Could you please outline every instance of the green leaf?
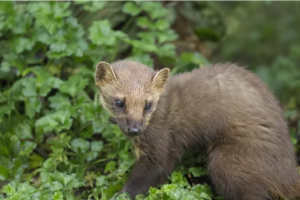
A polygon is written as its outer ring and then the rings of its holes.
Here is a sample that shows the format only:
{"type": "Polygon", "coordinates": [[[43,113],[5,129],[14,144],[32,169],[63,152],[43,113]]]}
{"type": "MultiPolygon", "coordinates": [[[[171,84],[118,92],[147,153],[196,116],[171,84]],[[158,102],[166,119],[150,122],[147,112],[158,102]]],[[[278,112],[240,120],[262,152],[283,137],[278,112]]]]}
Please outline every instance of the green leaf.
{"type": "Polygon", "coordinates": [[[58,127],[57,128],[58,131],[61,131],[63,129],[69,129],[72,124],[71,113],[66,110],[63,110],[59,111],[53,114],[52,116],[55,120],[59,122],[60,126],[58,127]]]}
{"type": "Polygon", "coordinates": [[[26,50],[31,50],[35,44],[36,42],[35,40],[26,38],[24,37],[19,37],[21,38],[16,38],[14,41],[15,52],[19,54],[20,53],[21,53],[26,50]]]}
{"type": "Polygon", "coordinates": [[[14,181],[9,184],[3,187],[3,192],[7,194],[8,195],[10,200],[15,200],[19,199],[26,200],[36,200],[40,199],[40,197],[41,193],[35,188],[31,186],[27,183],[19,183],[15,181],[14,181]]]}
{"type": "Polygon", "coordinates": [[[199,53],[189,53],[185,52],[187,53],[182,53],[181,56],[181,60],[187,63],[190,63],[199,64],[199,66],[201,66],[207,64],[208,64],[208,62],[205,58],[204,56],[199,53]]]}
{"type": "Polygon", "coordinates": [[[4,105],[0,106],[0,119],[2,119],[5,114],[10,115],[11,113],[15,108],[14,102],[10,101],[12,102],[8,102],[7,105],[4,105]]]}
{"type": "Polygon", "coordinates": [[[198,177],[205,175],[206,175],[206,170],[201,167],[193,167],[189,169],[189,172],[192,173],[193,176],[198,177]]]}
{"type": "Polygon", "coordinates": [[[88,79],[84,78],[79,75],[75,75],[75,76],[70,77],[68,81],[60,85],[59,90],[60,92],[68,94],[73,97],[75,97],[75,96],[78,92],[86,87],[88,83],[88,79]]]}
{"type": "Polygon", "coordinates": [[[126,2],[123,7],[123,11],[122,9],[123,12],[131,15],[134,16],[138,15],[141,11],[141,9],[135,5],[135,2],[126,2]]]}
{"type": "Polygon", "coordinates": [[[186,181],[186,177],[185,179],[180,172],[173,172],[171,175],[171,182],[178,185],[179,186],[184,187],[182,186],[187,186],[188,184],[187,179],[186,181]]]}
{"type": "Polygon", "coordinates": [[[41,96],[45,96],[43,97],[47,96],[48,93],[54,88],[59,88],[60,86],[63,82],[63,81],[58,78],[55,77],[51,77],[49,78],[42,82],[42,83],[39,89],[39,95],[41,96]]]}
{"type": "Polygon", "coordinates": [[[112,46],[116,44],[118,38],[126,38],[126,34],[120,31],[114,31],[111,29],[111,25],[109,21],[107,20],[103,20],[101,21],[94,21],[92,25],[89,29],[90,34],[89,37],[93,44],[99,45],[103,45],[112,46]]]}
{"type": "Polygon", "coordinates": [[[55,128],[60,124],[51,116],[53,115],[47,115],[43,117],[36,121],[35,125],[38,130],[40,130],[37,132],[46,132],[50,131],[55,130],[55,128]]]}
{"type": "Polygon", "coordinates": [[[27,116],[31,119],[35,116],[35,114],[40,112],[41,106],[42,105],[40,99],[37,97],[29,97],[25,99],[25,112],[27,116]]]}
{"type": "Polygon", "coordinates": [[[159,30],[163,31],[169,28],[169,24],[170,25],[168,21],[160,19],[161,20],[159,20],[155,23],[155,27],[159,30]]]}
{"type": "Polygon", "coordinates": [[[30,125],[27,121],[24,121],[19,123],[14,127],[15,134],[16,132],[18,137],[20,139],[31,139],[33,138],[32,134],[32,130],[31,123],[30,125]]]}
{"type": "Polygon", "coordinates": [[[105,167],[104,173],[108,172],[108,171],[112,172],[111,171],[115,170],[116,164],[116,162],[115,161],[111,161],[107,163],[105,167]]]}
{"type": "Polygon", "coordinates": [[[141,6],[143,10],[147,11],[147,12],[153,20],[154,19],[161,18],[167,16],[168,12],[164,7],[163,7],[161,2],[142,2],[141,6]]]}
{"type": "Polygon", "coordinates": [[[163,56],[167,56],[166,57],[168,56],[173,57],[176,55],[175,52],[175,46],[172,44],[167,43],[167,44],[162,45],[159,49],[158,54],[159,55],[163,57],[163,56]]]}
{"type": "Polygon", "coordinates": [[[62,111],[58,111],[52,114],[49,114],[37,120],[35,124],[36,130],[39,134],[41,134],[45,132],[54,131],[59,132],[64,129],[68,129],[71,127],[72,123],[73,120],[69,117],[71,117],[70,112],[69,112],[66,110],[60,110],[62,111]]]}
{"type": "Polygon", "coordinates": [[[105,185],[106,182],[105,177],[106,176],[100,176],[96,178],[96,185],[97,187],[101,187],[101,186],[105,185]]]}
{"type": "Polygon", "coordinates": [[[212,194],[211,188],[207,185],[206,184],[202,185],[197,184],[197,185],[192,188],[194,191],[198,193],[201,198],[206,199],[210,199],[208,200],[212,199],[211,197],[213,193],[212,194]]]}
{"type": "Polygon", "coordinates": [[[44,162],[45,159],[43,159],[45,158],[35,153],[31,153],[33,154],[29,155],[29,161],[30,159],[29,167],[30,169],[34,169],[42,166],[44,162]]]}
{"type": "Polygon", "coordinates": [[[55,19],[59,19],[70,16],[71,15],[71,11],[67,8],[69,8],[71,4],[71,2],[66,2],[62,3],[58,2],[55,2],[53,7],[53,3],[52,6],[54,17],[55,19]]]}
{"type": "Polygon", "coordinates": [[[25,78],[24,80],[23,78],[22,84],[24,88],[23,87],[22,94],[26,97],[32,97],[37,96],[36,85],[36,79],[32,78],[25,78]]]}
{"type": "Polygon", "coordinates": [[[86,160],[89,162],[97,158],[98,154],[98,153],[94,151],[90,151],[88,152],[87,152],[86,156],[86,160]]]}
{"type": "Polygon", "coordinates": [[[167,29],[169,30],[166,30],[163,32],[156,33],[158,40],[159,43],[163,43],[169,41],[173,41],[177,39],[178,37],[178,36],[175,32],[175,31],[171,29],[167,29]]]}
{"type": "Polygon", "coordinates": [[[50,105],[51,108],[57,110],[63,109],[64,107],[64,109],[68,107],[71,107],[71,103],[70,100],[68,96],[60,93],[57,93],[56,95],[49,97],[50,105]]]}
{"type": "Polygon", "coordinates": [[[140,38],[144,41],[150,43],[155,43],[155,34],[151,32],[142,32],[138,34],[139,38],[140,38]]]}
{"type": "Polygon", "coordinates": [[[84,185],[84,183],[78,179],[74,173],[69,175],[68,174],[56,171],[53,173],[41,173],[41,180],[43,184],[44,187],[49,189],[54,192],[55,191],[66,190],[64,191],[71,190],[74,188],[77,188],[83,185],[84,185]]]}
{"type": "Polygon", "coordinates": [[[6,180],[9,176],[9,172],[10,170],[4,166],[2,165],[0,165],[0,181],[2,181],[6,180]]]}
{"type": "Polygon", "coordinates": [[[91,150],[93,151],[100,152],[103,148],[103,141],[92,141],[91,144],[91,150]]]}
{"type": "Polygon", "coordinates": [[[79,148],[81,151],[81,152],[85,152],[89,150],[90,146],[89,147],[90,143],[89,142],[81,138],[76,138],[72,140],[71,143],[72,148],[75,152],[79,152],[79,148]]]}
{"type": "Polygon", "coordinates": [[[14,188],[12,184],[14,184],[12,183],[10,184],[9,184],[5,186],[4,186],[2,191],[4,192],[2,193],[5,193],[10,196],[14,195],[16,193],[16,189],[14,188]]]}
{"type": "Polygon", "coordinates": [[[20,151],[19,155],[21,156],[28,157],[36,147],[37,145],[36,143],[30,142],[29,141],[29,145],[26,147],[21,151],[20,151]]]}
{"type": "Polygon", "coordinates": [[[146,17],[139,17],[137,23],[140,27],[145,28],[153,28],[154,26],[152,22],[150,22],[150,20],[146,17]]]}
{"type": "Polygon", "coordinates": [[[83,5],[84,10],[90,11],[93,12],[101,10],[105,7],[106,3],[105,1],[93,1],[91,2],[85,3],[84,7],[83,5]]]}
{"type": "Polygon", "coordinates": [[[194,28],[194,31],[198,37],[200,41],[210,41],[215,42],[220,40],[221,38],[221,36],[215,31],[211,29],[207,28],[194,28]]]}
{"type": "Polygon", "coordinates": [[[51,170],[55,170],[58,164],[56,160],[53,158],[49,158],[43,163],[43,167],[48,170],[51,171],[51,170]]]}
{"type": "Polygon", "coordinates": [[[9,72],[10,68],[10,63],[8,61],[5,61],[1,62],[1,69],[0,67],[1,71],[5,72],[9,72]]]}
{"type": "Polygon", "coordinates": [[[53,196],[53,198],[52,196],[53,200],[63,200],[64,198],[63,197],[63,193],[59,191],[56,191],[53,196]]]}

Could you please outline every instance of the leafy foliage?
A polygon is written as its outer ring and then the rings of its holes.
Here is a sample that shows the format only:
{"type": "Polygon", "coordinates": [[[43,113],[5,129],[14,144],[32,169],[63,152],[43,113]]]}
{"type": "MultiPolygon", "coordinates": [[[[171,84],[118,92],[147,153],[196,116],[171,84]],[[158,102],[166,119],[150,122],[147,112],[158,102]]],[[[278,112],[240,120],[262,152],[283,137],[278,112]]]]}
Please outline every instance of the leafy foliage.
{"type": "MultiPolygon", "coordinates": [[[[182,47],[180,41],[186,39],[175,24],[184,17],[192,24],[192,28],[188,28],[189,23],[185,23],[187,32],[191,33],[203,42],[220,42],[224,32],[216,4],[193,2],[172,3],[152,2],[99,2],[95,1],[57,2],[50,2],[0,2],[0,84],[0,199],[52,199],[56,200],[71,199],[124,199],[126,194],[116,197],[116,193],[121,189],[128,176],[134,161],[131,144],[123,135],[117,127],[108,122],[108,115],[99,103],[96,89],[94,85],[94,67],[101,59],[110,62],[120,59],[129,59],[138,61],[155,68],[160,65],[172,68],[172,74],[190,70],[207,64],[208,53],[182,47]],[[202,19],[200,24],[195,18],[195,14],[202,19]]],[[[286,105],[288,119],[297,124],[290,129],[295,147],[300,146],[297,138],[299,134],[299,74],[296,66],[299,56],[299,49],[296,44],[290,47],[288,55],[279,56],[269,65],[257,69],[257,73],[262,76],[286,105]]],[[[211,199],[217,196],[210,186],[196,180],[206,177],[206,169],[185,163],[169,177],[169,183],[157,188],[150,188],[148,196],[140,195],[139,199],[211,199]]],[[[189,38],[183,44],[188,44],[189,38]]]]}

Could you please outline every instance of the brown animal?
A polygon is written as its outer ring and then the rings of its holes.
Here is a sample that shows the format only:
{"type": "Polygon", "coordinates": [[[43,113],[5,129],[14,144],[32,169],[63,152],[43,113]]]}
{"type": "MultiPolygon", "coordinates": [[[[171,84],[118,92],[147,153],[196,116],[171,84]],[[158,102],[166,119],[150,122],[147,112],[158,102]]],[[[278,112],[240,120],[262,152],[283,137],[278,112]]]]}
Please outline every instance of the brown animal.
{"type": "Polygon", "coordinates": [[[133,142],[137,159],[133,170],[128,181],[122,191],[128,192],[133,199],[137,194],[147,192],[150,186],[156,186],[163,183],[174,167],[186,148],[207,149],[208,159],[207,165],[209,177],[218,191],[230,200],[263,200],[281,197],[285,198],[300,197],[300,180],[293,148],[283,113],[277,100],[266,85],[254,74],[233,64],[218,64],[169,77],[169,69],[163,69],[157,72],[140,63],[129,61],[118,61],[111,65],[105,62],[98,63],[95,74],[95,80],[101,94],[102,105],[111,112],[113,118],[120,128],[133,142]]]}

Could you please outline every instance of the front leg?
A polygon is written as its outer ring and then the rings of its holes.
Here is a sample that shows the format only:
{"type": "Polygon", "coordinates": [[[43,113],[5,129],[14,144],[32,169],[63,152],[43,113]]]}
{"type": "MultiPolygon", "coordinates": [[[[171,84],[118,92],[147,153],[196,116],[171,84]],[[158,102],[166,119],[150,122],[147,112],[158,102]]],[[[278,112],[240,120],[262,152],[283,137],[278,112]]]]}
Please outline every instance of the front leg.
{"type": "Polygon", "coordinates": [[[130,195],[131,199],[135,199],[135,195],[147,192],[151,186],[154,187],[160,184],[164,183],[168,176],[172,171],[174,167],[175,163],[175,159],[173,156],[169,155],[160,154],[155,156],[153,154],[149,155],[145,155],[139,158],[139,159],[135,164],[134,168],[127,182],[123,188],[121,192],[126,192],[130,195]]]}

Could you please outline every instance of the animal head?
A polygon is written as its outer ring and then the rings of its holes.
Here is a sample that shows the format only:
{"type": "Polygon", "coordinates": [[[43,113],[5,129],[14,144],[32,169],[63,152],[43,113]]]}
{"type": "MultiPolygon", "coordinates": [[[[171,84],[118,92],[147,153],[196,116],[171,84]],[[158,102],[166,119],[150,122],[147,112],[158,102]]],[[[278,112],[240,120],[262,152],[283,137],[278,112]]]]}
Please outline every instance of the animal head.
{"type": "Polygon", "coordinates": [[[168,79],[170,71],[167,67],[157,72],[140,63],[131,61],[119,61],[111,64],[104,62],[99,62],[96,67],[95,76],[95,83],[100,92],[100,100],[102,104],[110,113],[114,122],[117,123],[122,132],[126,135],[130,137],[138,136],[139,134],[143,133],[149,123],[152,114],[155,110],[161,94],[163,91],[164,86],[168,79]]]}

